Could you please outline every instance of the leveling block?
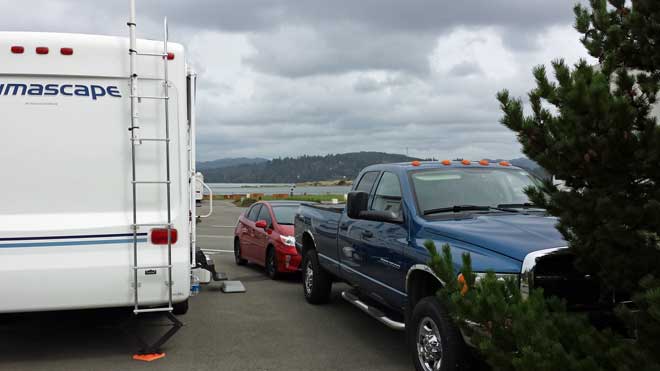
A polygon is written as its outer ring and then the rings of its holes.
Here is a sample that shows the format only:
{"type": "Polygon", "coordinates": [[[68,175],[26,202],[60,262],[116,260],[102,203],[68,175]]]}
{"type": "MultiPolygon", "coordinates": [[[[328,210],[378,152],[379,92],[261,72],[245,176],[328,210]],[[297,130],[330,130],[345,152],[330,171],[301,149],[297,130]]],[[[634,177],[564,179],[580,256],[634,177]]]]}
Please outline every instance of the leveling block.
{"type": "Polygon", "coordinates": [[[246,292],[246,288],[245,287],[242,283],[241,281],[233,281],[225,280],[227,281],[223,281],[221,288],[224,293],[241,293],[246,292]]]}
{"type": "Polygon", "coordinates": [[[133,355],[133,359],[136,360],[140,361],[151,362],[165,357],[167,353],[153,353],[151,354],[137,354],[133,355]]]}

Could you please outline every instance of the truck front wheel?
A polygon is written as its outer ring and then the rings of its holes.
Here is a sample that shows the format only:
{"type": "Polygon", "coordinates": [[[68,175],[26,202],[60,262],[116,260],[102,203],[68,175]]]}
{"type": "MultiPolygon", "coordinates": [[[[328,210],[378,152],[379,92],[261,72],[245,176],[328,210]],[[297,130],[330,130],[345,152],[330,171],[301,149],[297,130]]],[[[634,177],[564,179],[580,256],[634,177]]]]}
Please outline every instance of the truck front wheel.
{"type": "Polygon", "coordinates": [[[464,368],[460,365],[465,363],[464,356],[464,344],[460,332],[438,300],[433,297],[427,297],[420,300],[414,308],[407,330],[408,341],[415,366],[417,371],[455,371],[464,368]]]}
{"type": "Polygon", "coordinates": [[[320,266],[317,253],[315,250],[311,249],[306,252],[303,261],[302,269],[303,277],[303,289],[306,300],[312,304],[320,304],[327,303],[330,297],[332,281],[328,273],[320,266]]]}

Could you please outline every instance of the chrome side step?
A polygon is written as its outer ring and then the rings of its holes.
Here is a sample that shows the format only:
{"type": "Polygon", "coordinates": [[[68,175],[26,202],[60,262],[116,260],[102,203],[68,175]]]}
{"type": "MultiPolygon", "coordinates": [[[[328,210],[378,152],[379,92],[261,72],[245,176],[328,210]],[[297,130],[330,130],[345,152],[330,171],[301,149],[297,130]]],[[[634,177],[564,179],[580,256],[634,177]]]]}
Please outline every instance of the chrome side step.
{"type": "Polygon", "coordinates": [[[341,295],[345,300],[354,305],[383,324],[390,328],[394,330],[401,331],[405,330],[405,324],[401,322],[395,321],[386,316],[385,314],[376,307],[370,306],[360,300],[357,296],[352,293],[347,291],[342,291],[341,295]]]}

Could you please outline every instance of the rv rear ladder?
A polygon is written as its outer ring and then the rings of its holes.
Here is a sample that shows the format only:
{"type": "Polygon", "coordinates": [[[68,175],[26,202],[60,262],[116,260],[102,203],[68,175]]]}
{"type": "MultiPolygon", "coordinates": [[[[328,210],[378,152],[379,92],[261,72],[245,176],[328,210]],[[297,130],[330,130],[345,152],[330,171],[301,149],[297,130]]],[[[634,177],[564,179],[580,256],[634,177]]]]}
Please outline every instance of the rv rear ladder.
{"type": "Polygon", "coordinates": [[[132,197],[133,221],[132,225],[133,233],[133,266],[134,314],[154,312],[172,312],[173,308],[172,295],[172,230],[171,185],[170,162],[170,142],[169,99],[168,52],[168,33],[167,20],[164,21],[163,53],[153,53],[141,52],[137,51],[135,12],[135,3],[131,0],[131,7],[130,18],[128,23],[130,38],[129,54],[130,58],[130,99],[131,117],[130,130],[132,173],[132,197]],[[166,180],[137,180],[136,167],[136,145],[144,142],[163,142],[165,147],[165,158],[166,180]],[[157,184],[166,186],[166,202],[167,220],[163,223],[138,223],[138,185],[157,184]],[[168,232],[167,251],[167,263],[145,266],[139,266],[138,231],[144,227],[157,227],[166,228],[168,232]],[[167,288],[167,303],[161,307],[143,307],[140,302],[139,289],[139,271],[149,269],[166,269],[167,275],[165,284],[167,288]],[[149,99],[162,100],[164,105],[165,134],[164,138],[139,138],[137,133],[139,116],[138,106],[142,99],[149,99]],[[163,75],[162,84],[164,92],[163,96],[139,95],[139,78],[136,68],[136,56],[151,56],[161,58],[163,62],[163,75]]]}

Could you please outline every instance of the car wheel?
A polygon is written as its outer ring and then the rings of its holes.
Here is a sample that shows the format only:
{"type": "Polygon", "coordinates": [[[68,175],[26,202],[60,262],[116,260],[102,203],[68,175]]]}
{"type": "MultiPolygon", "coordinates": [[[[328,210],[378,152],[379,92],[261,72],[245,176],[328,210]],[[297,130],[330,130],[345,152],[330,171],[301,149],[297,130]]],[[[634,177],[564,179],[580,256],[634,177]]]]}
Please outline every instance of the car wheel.
{"type": "Polygon", "coordinates": [[[235,239],[234,244],[234,249],[235,263],[238,265],[245,265],[247,262],[247,260],[242,258],[241,251],[240,243],[239,239],[235,239]]]}
{"type": "Polygon", "coordinates": [[[332,283],[331,276],[319,265],[317,252],[312,249],[307,251],[304,257],[302,266],[303,280],[302,279],[304,295],[307,301],[312,304],[319,304],[328,303],[330,296],[332,283]]]}
{"type": "Polygon", "coordinates": [[[467,364],[466,359],[465,345],[458,329],[446,311],[437,299],[433,297],[428,297],[420,300],[414,308],[409,327],[407,331],[408,341],[415,366],[417,371],[454,371],[463,369],[463,365],[467,364]]]}
{"type": "Polygon", "coordinates": [[[178,315],[182,315],[186,314],[189,308],[189,302],[190,301],[186,300],[180,303],[174,303],[172,307],[173,307],[173,314],[178,315]]]}
{"type": "Polygon", "coordinates": [[[267,275],[272,279],[275,280],[279,278],[280,274],[278,270],[277,259],[276,254],[272,246],[267,249],[266,263],[265,266],[267,275]]]}

